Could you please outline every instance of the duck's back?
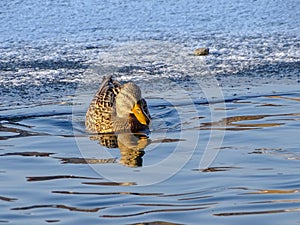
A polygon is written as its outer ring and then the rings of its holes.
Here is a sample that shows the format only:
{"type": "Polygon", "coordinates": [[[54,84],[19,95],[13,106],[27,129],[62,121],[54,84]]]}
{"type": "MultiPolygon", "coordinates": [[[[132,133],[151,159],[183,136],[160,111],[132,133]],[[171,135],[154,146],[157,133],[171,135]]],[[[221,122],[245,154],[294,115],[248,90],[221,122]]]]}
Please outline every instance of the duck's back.
{"type": "Polygon", "coordinates": [[[90,105],[86,114],[86,120],[85,122],[86,128],[89,132],[98,133],[106,133],[113,132],[112,116],[115,112],[114,108],[115,98],[119,91],[121,85],[117,82],[112,80],[111,76],[107,77],[104,77],[101,85],[99,89],[95,95],[90,105]]]}

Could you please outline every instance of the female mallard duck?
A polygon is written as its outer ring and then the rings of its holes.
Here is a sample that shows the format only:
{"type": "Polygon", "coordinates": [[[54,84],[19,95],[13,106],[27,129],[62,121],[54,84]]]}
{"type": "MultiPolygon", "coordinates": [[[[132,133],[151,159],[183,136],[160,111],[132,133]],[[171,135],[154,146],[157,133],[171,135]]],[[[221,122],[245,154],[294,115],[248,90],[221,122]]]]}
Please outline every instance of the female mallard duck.
{"type": "Polygon", "coordinates": [[[94,97],[87,111],[85,124],[88,131],[95,133],[109,133],[129,130],[132,132],[147,130],[151,119],[146,102],[142,97],[140,88],[133,83],[129,82],[122,85],[118,82],[112,79],[112,75],[108,77],[104,77],[101,85],[94,97]]]}

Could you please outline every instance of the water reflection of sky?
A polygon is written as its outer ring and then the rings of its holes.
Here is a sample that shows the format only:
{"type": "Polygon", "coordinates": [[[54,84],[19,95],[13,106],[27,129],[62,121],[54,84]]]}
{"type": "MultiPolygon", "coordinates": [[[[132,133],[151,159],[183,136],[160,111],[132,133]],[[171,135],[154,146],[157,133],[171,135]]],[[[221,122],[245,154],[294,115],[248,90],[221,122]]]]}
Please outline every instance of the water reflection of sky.
{"type": "MultiPolygon", "coordinates": [[[[1,124],[2,141],[0,158],[2,167],[0,175],[6,181],[1,186],[0,199],[3,203],[2,218],[10,222],[18,222],[17,216],[22,217],[22,221],[89,221],[93,224],[101,222],[133,223],[137,220],[155,221],[162,216],[168,218],[176,213],[177,217],[173,220],[166,219],[162,221],[190,223],[202,217],[206,221],[256,221],[258,216],[285,224],[287,218],[291,221],[296,221],[299,209],[299,183],[298,164],[299,156],[297,132],[299,117],[299,113],[296,106],[299,100],[299,92],[285,94],[250,97],[239,100],[227,101],[226,105],[229,109],[227,117],[222,120],[208,123],[209,111],[201,110],[202,116],[198,118],[200,126],[193,126],[193,120],[183,122],[181,131],[170,127],[171,132],[162,132],[154,127],[149,135],[149,139],[141,139],[126,135],[122,137],[122,143],[139,153],[143,161],[141,167],[130,167],[121,163],[134,161],[136,154],[122,155],[122,148],[108,148],[113,157],[104,158],[98,157],[98,152],[103,150],[98,139],[84,133],[84,112],[77,111],[71,119],[70,114],[54,115],[40,115],[20,118],[7,117],[1,124]],[[142,168],[161,161],[174,152],[174,145],[180,142],[185,151],[194,146],[190,138],[180,140],[172,138],[182,132],[188,132],[192,129],[199,129],[200,133],[199,145],[186,165],[177,173],[165,181],[154,185],[139,187],[139,180],[134,177],[143,173],[142,168]],[[209,168],[204,170],[198,167],[210,129],[226,129],[226,135],[219,154],[209,168]],[[109,180],[109,173],[101,174],[105,169],[111,173],[128,174],[121,180],[109,180]],[[73,135],[73,127],[76,132],[77,143],[82,141],[84,148],[79,151],[73,135]],[[5,129],[10,129],[16,136],[6,134],[5,129]],[[140,144],[141,149],[136,149],[136,143],[140,144]],[[65,126],[73,120],[73,126],[65,126]],[[88,159],[83,151],[91,155],[88,159]],[[26,216],[30,212],[30,217],[26,216]]],[[[153,101],[149,106],[155,120],[160,108],[153,101]]],[[[199,110],[209,106],[205,104],[200,105],[199,110]]],[[[163,118],[173,115],[166,113],[163,118]]],[[[214,110],[225,110],[218,107],[214,110]]],[[[160,122],[154,126],[160,126],[160,122]]],[[[103,142],[103,136],[99,139],[103,142]]]]}

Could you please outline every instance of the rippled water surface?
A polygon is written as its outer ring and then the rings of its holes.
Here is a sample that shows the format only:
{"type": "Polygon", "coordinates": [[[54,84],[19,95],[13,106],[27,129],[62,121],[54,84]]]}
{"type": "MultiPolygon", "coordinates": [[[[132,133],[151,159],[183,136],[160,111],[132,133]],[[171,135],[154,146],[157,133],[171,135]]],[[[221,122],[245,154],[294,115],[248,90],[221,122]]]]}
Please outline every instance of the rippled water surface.
{"type": "Polygon", "coordinates": [[[0,56],[0,224],[229,224],[299,224],[300,198],[300,148],[299,130],[300,126],[299,49],[299,1],[253,1],[246,3],[235,1],[159,1],[155,2],[137,1],[71,1],[65,0],[43,1],[28,1],[0,1],[0,12],[0,56]],[[104,75],[112,75],[121,82],[133,81],[140,86],[147,101],[152,117],[151,132],[144,134],[93,135],[85,133],[84,120],[85,112],[104,75]],[[203,57],[193,56],[193,50],[198,47],[210,47],[210,55],[203,57]]]}
{"type": "MultiPolygon", "coordinates": [[[[300,155],[298,138],[300,115],[299,107],[300,95],[299,90],[258,96],[251,96],[238,99],[230,99],[226,102],[227,116],[218,121],[211,121],[209,105],[199,102],[193,106],[182,104],[176,106],[185,119],[180,126],[178,121],[174,120],[173,106],[162,106],[159,99],[149,99],[149,104],[153,117],[153,129],[149,136],[149,143],[140,142],[140,148],[135,148],[135,152],[143,151],[142,155],[136,155],[128,150],[113,148],[108,149],[112,157],[99,158],[98,151],[107,151],[105,147],[99,144],[98,140],[84,133],[83,118],[84,111],[78,110],[72,118],[71,112],[46,114],[42,105],[34,108],[40,115],[11,116],[2,118],[1,129],[1,205],[1,214],[2,222],[18,224],[28,221],[38,223],[56,222],[78,224],[84,223],[123,224],[162,221],[172,224],[192,224],[201,219],[207,224],[224,223],[237,224],[241,222],[250,224],[257,220],[270,220],[274,224],[299,223],[299,163],[300,155]],[[147,186],[139,186],[140,179],[134,179],[148,172],[141,169],[159,162],[171,155],[179,141],[188,155],[191,150],[193,154],[183,168],[167,180],[147,186]],[[220,151],[215,160],[207,169],[200,168],[199,163],[212,129],[226,132],[220,151]],[[198,143],[194,143],[194,137],[179,139],[185,134],[195,130],[199,131],[198,143]],[[188,118],[190,111],[185,109],[192,107],[201,112],[201,116],[194,118],[188,118]],[[73,126],[77,131],[77,136],[73,136],[73,126]],[[124,174],[122,179],[114,174],[124,174]]],[[[59,111],[67,106],[55,104],[52,109],[59,111]]],[[[210,104],[215,110],[226,110],[216,107],[218,103],[210,104]]],[[[154,168],[153,176],[160,172],[154,168]]],[[[176,161],[170,165],[176,167],[176,161]]]]}

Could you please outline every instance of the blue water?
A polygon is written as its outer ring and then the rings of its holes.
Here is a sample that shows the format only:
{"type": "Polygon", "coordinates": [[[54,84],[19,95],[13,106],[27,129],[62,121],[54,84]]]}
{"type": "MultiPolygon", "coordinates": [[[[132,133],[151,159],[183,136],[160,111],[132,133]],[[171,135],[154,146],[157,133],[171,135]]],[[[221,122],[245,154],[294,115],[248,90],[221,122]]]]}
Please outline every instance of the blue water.
{"type": "Polygon", "coordinates": [[[2,0],[0,4],[0,87],[0,223],[9,224],[242,224],[266,223],[271,224],[299,224],[300,199],[299,160],[300,94],[299,89],[300,59],[300,5],[298,1],[175,1],[77,1],[64,0],[10,1],[2,0]],[[137,138],[128,133],[115,137],[126,147],[108,148],[98,143],[104,138],[85,133],[84,114],[104,75],[112,75],[121,82],[133,81],[140,86],[147,101],[153,120],[148,138],[137,138]],[[199,47],[210,48],[210,55],[203,57],[195,57],[192,52],[199,47]]]}

